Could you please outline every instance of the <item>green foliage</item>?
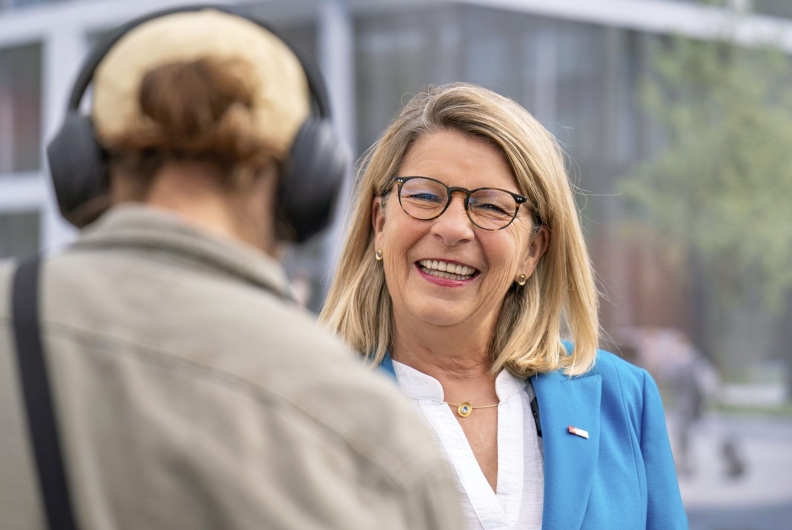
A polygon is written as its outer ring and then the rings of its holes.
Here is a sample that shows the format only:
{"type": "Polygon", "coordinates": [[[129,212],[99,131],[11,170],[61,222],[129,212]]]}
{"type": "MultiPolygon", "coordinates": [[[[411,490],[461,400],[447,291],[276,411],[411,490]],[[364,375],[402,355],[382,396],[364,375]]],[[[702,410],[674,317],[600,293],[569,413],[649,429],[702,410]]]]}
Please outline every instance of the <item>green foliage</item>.
{"type": "Polygon", "coordinates": [[[677,37],[657,47],[653,56],[651,72],[643,84],[642,105],[663,131],[664,145],[653,158],[642,164],[621,184],[621,190],[631,204],[633,214],[696,255],[712,273],[722,292],[744,296],[746,289],[759,290],[767,307],[777,308],[785,291],[792,285],[792,70],[788,56],[772,48],[754,49],[741,48],[728,40],[703,41],[677,37]]]}

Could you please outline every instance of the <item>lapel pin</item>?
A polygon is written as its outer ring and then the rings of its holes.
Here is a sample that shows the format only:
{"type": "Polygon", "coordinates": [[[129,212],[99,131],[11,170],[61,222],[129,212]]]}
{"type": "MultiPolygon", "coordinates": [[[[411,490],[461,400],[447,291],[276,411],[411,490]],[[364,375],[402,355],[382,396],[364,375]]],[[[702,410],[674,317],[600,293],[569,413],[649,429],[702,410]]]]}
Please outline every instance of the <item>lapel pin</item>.
{"type": "Polygon", "coordinates": [[[582,429],[573,426],[569,426],[568,428],[568,432],[570,433],[581,437],[587,439],[589,438],[589,433],[586,431],[582,429]]]}

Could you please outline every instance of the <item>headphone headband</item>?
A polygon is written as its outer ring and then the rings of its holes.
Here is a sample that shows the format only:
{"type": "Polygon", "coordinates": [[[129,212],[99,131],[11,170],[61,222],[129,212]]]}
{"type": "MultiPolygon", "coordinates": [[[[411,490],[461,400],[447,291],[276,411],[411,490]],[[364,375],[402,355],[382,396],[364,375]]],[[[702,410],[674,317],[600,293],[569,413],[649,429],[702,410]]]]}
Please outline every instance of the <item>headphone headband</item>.
{"type": "Polygon", "coordinates": [[[240,17],[256,24],[273,35],[286,44],[299,61],[306,76],[310,93],[320,117],[330,119],[331,115],[329,99],[324,81],[315,64],[304,57],[293,47],[273,28],[268,24],[243,12],[239,9],[229,6],[207,4],[203,5],[182,6],[159,11],[142,16],[114,29],[99,42],[83,63],[69,98],[68,103],[68,110],[77,111],[99,65],[116,43],[130,31],[152,20],[179,13],[197,12],[202,10],[211,9],[240,17]]]}

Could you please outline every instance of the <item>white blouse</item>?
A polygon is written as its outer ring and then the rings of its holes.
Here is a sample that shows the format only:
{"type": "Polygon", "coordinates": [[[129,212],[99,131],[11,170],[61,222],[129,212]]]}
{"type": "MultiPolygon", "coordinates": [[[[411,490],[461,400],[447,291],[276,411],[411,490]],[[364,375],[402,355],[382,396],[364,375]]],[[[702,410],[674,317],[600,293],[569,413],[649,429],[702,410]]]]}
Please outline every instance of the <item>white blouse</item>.
{"type": "Polygon", "coordinates": [[[497,440],[498,458],[497,493],[493,491],[480,468],[465,435],[452,410],[444,401],[444,393],[439,381],[402,363],[392,361],[400,390],[416,403],[433,428],[439,443],[456,471],[469,530],[533,530],[541,528],[544,484],[542,446],[538,436],[530,405],[534,392],[529,380],[519,379],[503,369],[496,378],[496,393],[499,399],[497,440]]]}

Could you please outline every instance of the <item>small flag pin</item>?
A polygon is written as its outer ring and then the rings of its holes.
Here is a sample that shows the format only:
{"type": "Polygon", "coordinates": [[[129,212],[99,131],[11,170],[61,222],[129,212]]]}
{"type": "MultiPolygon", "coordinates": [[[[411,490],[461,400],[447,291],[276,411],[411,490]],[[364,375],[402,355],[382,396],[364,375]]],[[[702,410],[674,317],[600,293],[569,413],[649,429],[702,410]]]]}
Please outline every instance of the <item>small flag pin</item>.
{"type": "Polygon", "coordinates": [[[586,431],[582,429],[573,426],[569,426],[568,428],[568,432],[575,435],[588,439],[590,434],[586,431]]]}

